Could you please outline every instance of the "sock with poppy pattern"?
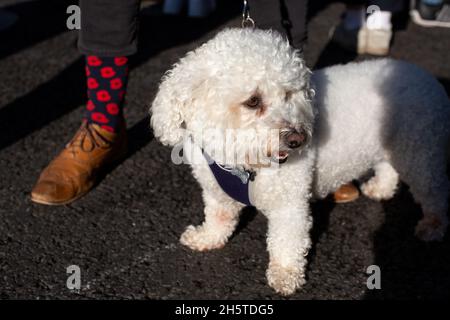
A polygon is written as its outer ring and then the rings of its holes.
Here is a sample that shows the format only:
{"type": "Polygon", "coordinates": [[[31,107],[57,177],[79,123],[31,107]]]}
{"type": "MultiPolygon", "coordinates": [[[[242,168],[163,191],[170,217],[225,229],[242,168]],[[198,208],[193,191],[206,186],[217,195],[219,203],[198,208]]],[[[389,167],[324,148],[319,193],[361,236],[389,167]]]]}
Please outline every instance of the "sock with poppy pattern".
{"type": "Polygon", "coordinates": [[[86,72],[87,80],[88,100],[86,108],[85,120],[90,123],[94,123],[98,125],[102,128],[110,132],[117,132],[123,120],[123,106],[128,77],[128,57],[108,57],[86,56],[86,72]]]}

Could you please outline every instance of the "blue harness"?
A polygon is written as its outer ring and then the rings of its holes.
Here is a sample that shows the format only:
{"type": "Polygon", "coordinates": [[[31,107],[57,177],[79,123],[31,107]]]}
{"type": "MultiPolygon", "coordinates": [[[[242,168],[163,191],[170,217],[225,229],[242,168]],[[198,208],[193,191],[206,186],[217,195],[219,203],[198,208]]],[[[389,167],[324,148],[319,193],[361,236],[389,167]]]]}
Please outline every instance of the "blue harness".
{"type": "Polygon", "coordinates": [[[226,168],[216,163],[207,153],[203,151],[204,156],[208,162],[208,164],[215,178],[222,190],[232,198],[237,201],[248,206],[252,206],[249,197],[249,183],[254,180],[255,174],[254,172],[245,170],[240,170],[236,168],[226,168]]]}

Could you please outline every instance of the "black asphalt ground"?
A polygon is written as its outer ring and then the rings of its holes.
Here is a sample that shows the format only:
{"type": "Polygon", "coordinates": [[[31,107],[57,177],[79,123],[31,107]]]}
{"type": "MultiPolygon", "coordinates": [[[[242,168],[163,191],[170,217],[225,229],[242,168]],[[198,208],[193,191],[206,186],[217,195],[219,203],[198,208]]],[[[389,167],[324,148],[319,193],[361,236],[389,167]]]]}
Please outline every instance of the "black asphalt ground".
{"type": "MultiPolygon", "coordinates": [[[[162,73],[182,55],[207,40],[225,26],[240,26],[239,4],[221,1],[220,12],[204,22],[160,16],[152,8],[143,16],[141,28],[141,52],[134,58],[126,109],[131,147],[128,158],[114,168],[92,192],[72,205],[52,207],[33,204],[29,199],[29,193],[41,170],[62,148],[79,126],[85,98],[85,88],[82,58],[75,48],[77,33],[65,30],[67,1],[2,1],[0,7],[19,15],[19,22],[13,27],[0,33],[0,298],[39,299],[59,298],[70,299],[146,299],[150,298],[163,299],[280,299],[266,284],[265,273],[268,262],[265,239],[266,221],[262,215],[246,209],[239,229],[224,249],[205,253],[192,252],[179,244],[178,240],[186,225],[200,223],[203,219],[200,189],[186,166],[176,166],[170,162],[170,150],[153,139],[148,123],[147,113],[162,73]],[[66,267],[77,264],[81,269],[81,290],[75,293],[66,288],[66,267]]],[[[313,204],[314,224],[313,234],[314,248],[310,254],[306,285],[294,295],[292,299],[373,299],[450,298],[450,238],[447,234],[444,242],[428,244],[417,241],[413,235],[415,225],[420,216],[420,207],[414,203],[407,186],[403,186],[396,197],[390,201],[379,203],[363,198],[353,203],[335,206],[325,201],[313,204]],[[381,290],[367,290],[365,268],[374,264],[381,268],[381,290]]],[[[434,73],[450,92],[450,29],[424,29],[406,21],[395,35],[391,56],[416,63],[434,73]]],[[[344,4],[311,0],[308,46],[305,53],[308,65],[313,68],[369,57],[356,57],[328,44],[328,30],[336,24],[344,8],[344,4]]]]}

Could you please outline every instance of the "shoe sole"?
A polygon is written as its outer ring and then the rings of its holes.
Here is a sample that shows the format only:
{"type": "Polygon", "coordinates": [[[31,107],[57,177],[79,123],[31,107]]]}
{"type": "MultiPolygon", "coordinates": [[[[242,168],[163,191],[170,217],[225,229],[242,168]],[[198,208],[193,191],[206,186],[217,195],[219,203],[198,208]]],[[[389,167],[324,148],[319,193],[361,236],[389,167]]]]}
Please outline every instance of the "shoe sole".
{"type": "Polygon", "coordinates": [[[53,202],[42,199],[36,198],[38,197],[33,197],[33,195],[30,196],[30,200],[35,203],[40,204],[53,206],[57,206],[66,205],[71,203],[77,200],[85,195],[90,191],[91,191],[95,183],[93,185],[89,187],[86,191],[80,194],[79,194],[75,197],[70,199],[58,202],[54,201],[53,202]]]}

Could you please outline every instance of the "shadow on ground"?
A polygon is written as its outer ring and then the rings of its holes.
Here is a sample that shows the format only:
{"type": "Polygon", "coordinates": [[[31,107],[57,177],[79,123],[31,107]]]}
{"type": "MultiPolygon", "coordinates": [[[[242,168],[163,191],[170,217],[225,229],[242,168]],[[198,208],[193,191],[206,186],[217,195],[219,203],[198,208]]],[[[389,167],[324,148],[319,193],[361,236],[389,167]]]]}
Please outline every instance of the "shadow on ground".
{"type": "MultiPolygon", "coordinates": [[[[32,91],[0,109],[0,150],[25,137],[35,131],[58,119],[86,102],[86,92],[85,77],[83,73],[84,59],[80,57],[55,77],[32,91]]],[[[240,9],[239,2],[232,2],[221,0],[218,4],[218,10],[207,19],[195,19],[184,17],[162,15],[158,6],[151,10],[147,10],[142,16],[140,27],[140,45],[139,52],[131,60],[131,69],[136,68],[160,52],[170,48],[194,41],[209,31],[216,28],[237,15],[240,9]]],[[[66,8],[65,3],[54,8],[48,4],[37,2],[27,2],[8,9],[19,14],[19,24],[1,36],[11,41],[12,46],[1,46],[0,57],[16,52],[63,31],[50,25],[44,25],[44,28],[37,28],[38,32],[32,32],[33,26],[39,24],[43,20],[59,26],[65,26],[65,22],[61,22],[61,16],[65,18],[67,14],[61,12],[61,8],[66,8]],[[23,40],[13,41],[17,37],[23,36],[23,40]],[[45,14],[46,19],[41,18],[45,14]]]]}

